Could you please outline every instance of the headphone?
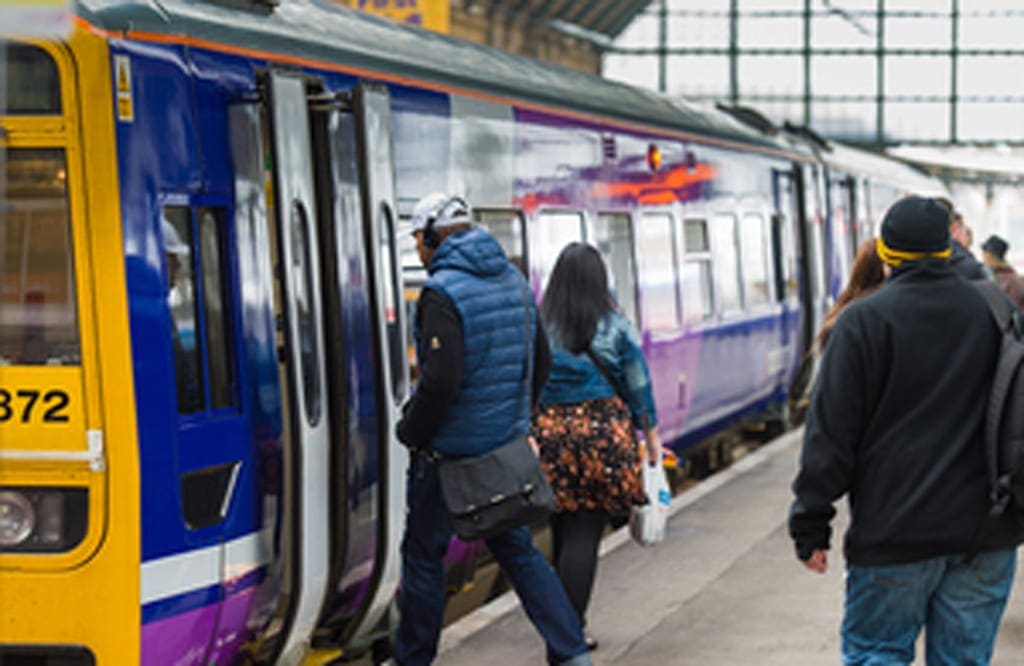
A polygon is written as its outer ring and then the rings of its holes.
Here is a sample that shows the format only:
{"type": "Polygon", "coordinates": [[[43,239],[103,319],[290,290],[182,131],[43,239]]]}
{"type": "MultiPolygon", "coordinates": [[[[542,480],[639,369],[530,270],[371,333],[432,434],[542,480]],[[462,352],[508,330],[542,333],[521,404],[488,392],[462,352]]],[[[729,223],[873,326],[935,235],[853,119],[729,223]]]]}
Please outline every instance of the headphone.
{"type": "Polygon", "coordinates": [[[423,232],[422,238],[424,246],[431,249],[435,249],[440,246],[442,240],[434,226],[438,218],[440,218],[451,210],[456,210],[462,208],[468,215],[470,208],[464,199],[458,196],[452,196],[446,200],[433,212],[427,217],[423,232]]]}

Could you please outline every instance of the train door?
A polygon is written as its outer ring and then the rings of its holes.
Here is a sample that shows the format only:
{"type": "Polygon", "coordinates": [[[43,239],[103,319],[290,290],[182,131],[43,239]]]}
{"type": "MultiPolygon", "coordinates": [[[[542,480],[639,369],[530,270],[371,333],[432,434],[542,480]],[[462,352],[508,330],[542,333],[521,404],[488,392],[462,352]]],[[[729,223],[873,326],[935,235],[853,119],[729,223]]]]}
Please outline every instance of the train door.
{"type": "Polygon", "coordinates": [[[826,206],[828,211],[825,242],[828,273],[828,293],[831,298],[837,298],[843,288],[851,270],[853,255],[855,251],[854,236],[855,217],[851,203],[850,176],[826,168],[825,175],[827,186],[825,193],[826,197],[826,206]]]}
{"type": "Polygon", "coordinates": [[[831,303],[827,282],[828,276],[825,259],[825,224],[827,212],[824,199],[824,184],[821,167],[814,165],[804,165],[800,170],[802,186],[800,190],[803,196],[800,201],[802,215],[800,229],[804,236],[802,244],[804,252],[802,264],[808,284],[808,300],[804,301],[809,316],[806,340],[808,349],[816,333],[820,328],[827,310],[831,303]]]}
{"type": "Polygon", "coordinates": [[[394,176],[389,97],[386,87],[363,82],[351,94],[327,95],[312,99],[314,144],[329,148],[318,156],[317,187],[321,204],[320,239],[324,250],[323,283],[327,317],[327,363],[330,387],[332,435],[331,556],[327,594],[314,645],[359,646],[382,636],[379,627],[400,580],[399,544],[404,516],[406,449],[392,437],[398,409],[407,395],[408,379],[404,313],[394,198],[394,176]]]}
{"type": "Polygon", "coordinates": [[[804,183],[804,166],[795,163],[791,170],[776,170],[772,173],[776,212],[773,218],[773,243],[775,250],[776,293],[784,303],[784,342],[794,350],[790,360],[789,394],[792,400],[802,395],[814,369],[808,354],[816,329],[813,307],[815,300],[814,273],[807,206],[805,202],[807,194],[804,183]]]}
{"type": "Polygon", "coordinates": [[[782,343],[801,354],[804,350],[801,322],[801,304],[803,300],[801,292],[804,286],[799,278],[802,269],[800,264],[803,254],[800,249],[800,235],[801,217],[798,202],[796,171],[773,170],[773,192],[774,208],[771,227],[775,284],[775,295],[783,309],[783,334],[782,343]]]}
{"type": "Polygon", "coordinates": [[[327,391],[318,241],[316,230],[317,208],[315,199],[311,140],[305,78],[292,73],[271,72],[267,78],[270,142],[273,158],[274,211],[281,313],[284,332],[283,377],[288,398],[284,405],[288,424],[284,454],[284,559],[286,567],[282,587],[284,609],[278,663],[295,664],[301,659],[319,617],[327,583],[328,557],[329,420],[327,412],[327,391]]]}

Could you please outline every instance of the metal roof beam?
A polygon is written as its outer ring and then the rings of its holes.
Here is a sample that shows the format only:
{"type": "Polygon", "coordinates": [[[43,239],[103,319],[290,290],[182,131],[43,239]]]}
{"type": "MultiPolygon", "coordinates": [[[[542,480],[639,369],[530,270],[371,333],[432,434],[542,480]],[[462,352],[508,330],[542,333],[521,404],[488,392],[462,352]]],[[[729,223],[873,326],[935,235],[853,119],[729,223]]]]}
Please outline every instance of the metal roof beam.
{"type": "Polygon", "coordinates": [[[596,24],[599,20],[610,8],[609,3],[594,3],[589,10],[582,14],[578,22],[582,26],[594,31],[596,24]]]}
{"type": "Polygon", "coordinates": [[[585,27],[583,23],[578,19],[585,14],[589,14],[595,7],[607,6],[610,3],[606,0],[591,0],[587,2],[582,2],[578,0],[573,3],[573,9],[565,14],[563,20],[580,25],[585,27]]]}
{"type": "Polygon", "coordinates": [[[621,0],[617,4],[617,8],[613,11],[608,12],[605,16],[593,25],[592,29],[609,35],[613,37],[617,36],[628,24],[638,14],[645,9],[651,0],[635,0],[632,2],[621,0]]]}
{"type": "Polygon", "coordinates": [[[571,5],[571,0],[554,0],[545,11],[545,17],[550,18],[564,19],[571,5]]]}

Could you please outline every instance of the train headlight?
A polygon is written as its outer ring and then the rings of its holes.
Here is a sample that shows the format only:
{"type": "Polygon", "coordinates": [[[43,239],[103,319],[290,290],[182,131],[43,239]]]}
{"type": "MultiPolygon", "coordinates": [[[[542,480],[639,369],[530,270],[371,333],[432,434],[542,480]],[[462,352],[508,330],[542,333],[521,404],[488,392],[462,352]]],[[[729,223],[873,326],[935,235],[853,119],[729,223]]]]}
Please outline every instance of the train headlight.
{"type": "Polygon", "coordinates": [[[10,491],[2,491],[0,495],[0,547],[16,546],[24,542],[33,532],[35,525],[35,513],[31,503],[22,493],[10,491]]]}
{"type": "Polygon", "coordinates": [[[53,553],[70,550],[83,540],[86,532],[88,509],[88,491],[82,488],[36,487],[19,487],[15,488],[0,488],[0,552],[53,553]]]}

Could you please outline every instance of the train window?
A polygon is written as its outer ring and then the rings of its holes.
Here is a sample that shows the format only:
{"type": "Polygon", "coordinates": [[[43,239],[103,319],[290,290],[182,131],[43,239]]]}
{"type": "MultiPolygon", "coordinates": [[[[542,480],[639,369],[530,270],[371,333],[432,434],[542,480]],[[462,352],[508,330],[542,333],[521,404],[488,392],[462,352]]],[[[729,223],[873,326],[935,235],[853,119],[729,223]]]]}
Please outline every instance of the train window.
{"type": "Polygon", "coordinates": [[[743,290],[747,307],[756,306],[769,303],[771,299],[769,284],[769,276],[767,248],[767,237],[765,231],[765,219],[759,214],[746,214],[741,221],[741,241],[743,284],[743,290]]]}
{"type": "Polygon", "coordinates": [[[289,236],[291,244],[291,264],[287,270],[291,271],[295,280],[295,294],[297,341],[300,357],[305,415],[309,426],[317,426],[321,416],[322,392],[320,382],[320,360],[316,337],[316,319],[314,309],[314,275],[313,271],[310,222],[305,206],[297,199],[292,203],[289,224],[289,236]]]}
{"type": "Polygon", "coordinates": [[[704,220],[687,220],[684,225],[685,243],[685,250],[687,254],[691,253],[708,252],[709,248],[707,225],[704,220]]]}
{"type": "Polygon", "coordinates": [[[845,276],[849,274],[849,270],[852,259],[850,252],[849,234],[851,233],[851,218],[848,207],[849,199],[845,178],[832,174],[828,179],[829,195],[829,201],[831,208],[831,227],[828,242],[830,255],[829,260],[829,287],[830,293],[838,294],[842,287],[845,276]]]}
{"type": "Polygon", "coordinates": [[[685,320],[688,327],[698,325],[711,319],[714,311],[713,302],[711,262],[706,220],[685,220],[684,228],[686,251],[685,259],[682,269],[682,285],[685,320]]]}
{"type": "Polygon", "coordinates": [[[525,245],[525,228],[521,211],[509,209],[474,209],[473,213],[475,222],[490,232],[496,239],[505,251],[510,261],[516,264],[525,274],[527,270],[527,258],[524,253],[525,245]]]}
{"type": "Polygon", "coordinates": [[[7,81],[4,85],[4,94],[0,94],[0,114],[59,114],[61,110],[60,84],[59,73],[55,62],[43,49],[29,44],[0,40],[0,71],[7,75],[0,78],[0,82],[7,81]]]}
{"type": "Polygon", "coordinates": [[[805,181],[805,217],[809,222],[810,234],[808,251],[811,255],[808,263],[810,274],[810,282],[813,286],[815,300],[823,298],[827,295],[827,280],[825,272],[823,229],[823,207],[820,200],[821,181],[818,167],[812,167],[808,172],[805,181]]]}
{"type": "Polygon", "coordinates": [[[191,414],[202,410],[204,405],[204,390],[201,371],[196,300],[197,290],[194,273],[192,230],[190,211],[188,206],[167,206],[163,208],[162,233],[164,245],[167,286],[167,299],[171,317],[171,335],[173,347],[178,409],[179,414],[191,414]]]}
{"type": "Polygon", "coordinates": [[[715,289],[718,300],[719,312],[725,314],[742,310],[739,274],[739,263],[736,238],[736,217],[730,214],[719,214],[712,219],[710,229],[715,289]]]}
{"type": "Polygon", "coordinates": [[[630,318],[634,325],[638,325],[638,318],[636,292],[636,278],[632,226],[631,219],[628,213],[598,213],[595,220],[595,242],[606,262],[609,269],[610,285],[623,312],[630,318]]]}
{"type": "Polygon", "coordinates": [[[227,258],[227,242],[223,209],[199,208],[198,213],[203,310],[205,315],[205,357],[209,371],[211,407],[217,410],[235,405],[233,367],[231,363],[231,329],[228,314],[229,293],[225,273],[227,258]]]}
{"type": "Polygon", "coordinates": [[[682,270],[683,292],[685,316],[687,327],[697,325],[712,319],[713,313],[711,263],[709,260],[695,260],[687,259],[684,263],[682,270]]]}
{"type": "Polygon", "coordinates": [[[63,150],[7,148],[5,168],[0,169],[0,192],[4,192],[4,207],[0,215],[0,308],[0,365],[73,365],[81,363],[77,319],[76,295],[69,214],[66,159],[63,150]]]}
{"type": "Polygon", "coordinates": [[[645,213],[637,230],[637,253],[645,259],[639,265],[638,277],[642,292],[640,309],[642,323],[645,328],[652,331],[677,330],[681,322],[678,295],[678,284],[675,229],[673,218],[669,213],[645,213]]]}
{"type": "Polygon", "coordinates": [[[531,267],[538,272],[542,290],[546,285],[547,280],[559,255],[564,247],[571,242],[583,240],[583,216],[581,212],[567,211],[542,211],[538,217],[537,236],[533,243],[533,248],[535,252],[531,267]]]}
{"type": "Polygon", "coordinates": [[[382,282],[381,289],[386,327],[385,331],[391,378],[392,395],[396,403],[402,401],[406,394],[404,359],[407,352],[406,339],[406,332],[402,330],[398,308],[405,303],[401,289],[401,279],[399,273],[399,259],[396,247],[396,230],[390,208],[386,205],[382,205],[378,215],[381,269],[382,282]]]}

